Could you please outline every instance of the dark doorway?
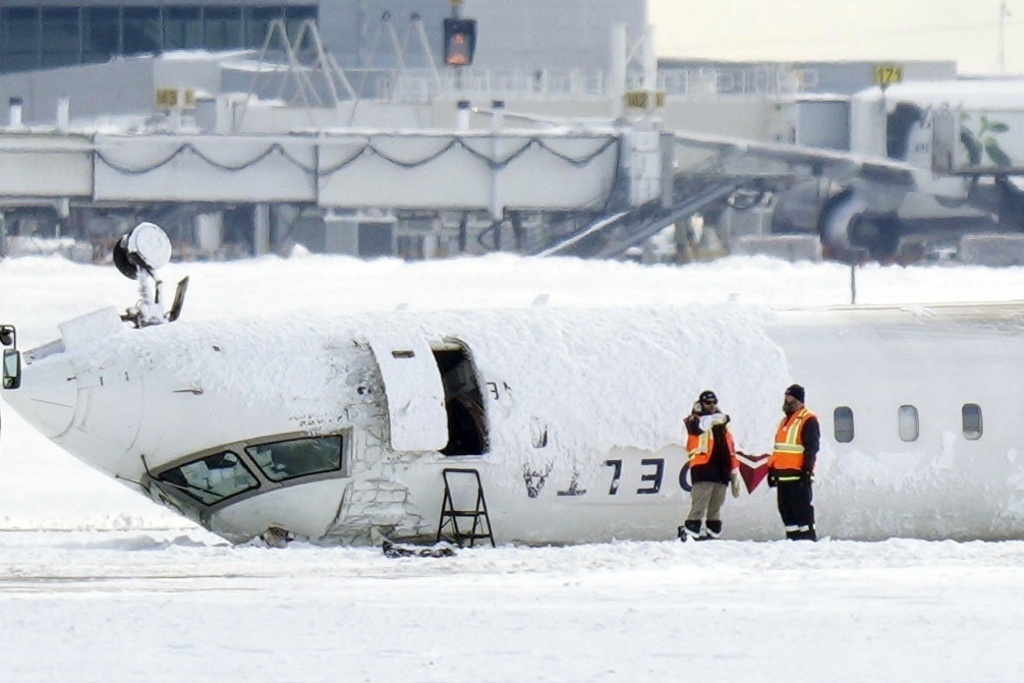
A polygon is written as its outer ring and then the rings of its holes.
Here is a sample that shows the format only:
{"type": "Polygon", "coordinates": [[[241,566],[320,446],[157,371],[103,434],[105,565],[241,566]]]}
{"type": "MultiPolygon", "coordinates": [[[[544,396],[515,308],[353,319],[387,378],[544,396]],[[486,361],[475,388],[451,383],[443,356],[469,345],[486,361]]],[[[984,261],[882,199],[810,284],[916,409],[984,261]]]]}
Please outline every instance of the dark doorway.
{"type": "Polygon", "coordinates": [[[459,341],[446,346],[432,349],[439,369],[444,387],[449,436],[448,445],[440,451],[446,455],[481,455],[488,451],[487,421],[478,380],[468,351],[459,341]]]}

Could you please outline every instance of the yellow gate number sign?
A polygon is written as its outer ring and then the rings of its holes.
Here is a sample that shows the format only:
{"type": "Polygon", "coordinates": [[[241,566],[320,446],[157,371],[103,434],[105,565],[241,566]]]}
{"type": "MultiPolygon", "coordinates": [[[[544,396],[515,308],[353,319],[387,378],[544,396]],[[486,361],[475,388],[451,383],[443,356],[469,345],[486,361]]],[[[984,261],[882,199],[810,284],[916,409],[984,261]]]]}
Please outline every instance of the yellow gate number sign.
{"type": "Polygon", "coordinates": [[[903,78],[903,69],[902,65],[893,64],[877,65],[874,70],[874,79],[876,84],[884,88],[884,87],[902,82],[903,78]]]}
{"type": "Polygon", "coordinates": [[[167,109],[178,107],[178,90],[175,88],[159,88],[156,92],[156,104],[158,108],[167,109]]]}
{"type": "MultiPolygon", "coordinates": [[[[640,90],[627,91],[625,98],[626,106],[632,108],[646,108],[649,100],[649,92],[640,90]]],[[[657,91],[654,95],[654,104],[656,108],[664,108],[666,99],[666,91],[657,91]]]]}
{"type": "Polygon", "coordinates": [[[196,93],[194,88],[188,88],[180,90],[176,88],[158,88],[156,91],[156,106],[160,109],[175,109],[179,108],[188,109],[196,109],[196,93]]]}

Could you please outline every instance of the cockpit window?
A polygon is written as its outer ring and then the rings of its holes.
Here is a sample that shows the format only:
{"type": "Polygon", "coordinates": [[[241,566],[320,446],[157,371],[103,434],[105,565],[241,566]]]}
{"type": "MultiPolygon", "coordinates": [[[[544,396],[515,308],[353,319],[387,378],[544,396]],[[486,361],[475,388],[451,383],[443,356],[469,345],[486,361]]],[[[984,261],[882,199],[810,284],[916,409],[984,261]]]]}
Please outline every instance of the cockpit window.
{"type": "Polygon", "coordinates": [[[275,482],[308,475],[339,470],[342,465],[342,448],[343,444],[341,436],[307,438],[250,446],[245,450],[267,478],[275,482]]]}
{"type": "Polygon", "coordinates": [[[161,473],[158,478],[205,504],[210,505],[258,486],[258,482],[254,475],[248,470],[236,453],[229,451],[208,456],[161,473]]]}

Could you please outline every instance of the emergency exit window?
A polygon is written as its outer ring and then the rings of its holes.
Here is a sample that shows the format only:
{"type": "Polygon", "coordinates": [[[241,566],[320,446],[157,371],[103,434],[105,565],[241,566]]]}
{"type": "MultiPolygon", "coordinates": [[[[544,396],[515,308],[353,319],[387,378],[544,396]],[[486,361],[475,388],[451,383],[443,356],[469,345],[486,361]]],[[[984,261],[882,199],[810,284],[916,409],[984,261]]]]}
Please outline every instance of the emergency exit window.
{"type": "Polygon", "coordinates": [[[854,426],[854,418],[852,409],[845,406],[841,406],[834,409],[834,436],[836,441],[840,443],[847,443],[852,442],[855,433],[854,426]]]}
{"type": "Polygon", "coordinates": [[[898,410],[898,427],[900,439],[905,442],[909,442],[916,441],[919,437],[920,428],[918,411],[916,407],[912,405],[901,405],[898,410]]]}
{"type": "Polygon", "coordinates": [[[972,403],[962,405],[962,418],[963,434],[966,440],[977,440],[981,438],[983,431],[982,412],[980,406],[972,403]]]}

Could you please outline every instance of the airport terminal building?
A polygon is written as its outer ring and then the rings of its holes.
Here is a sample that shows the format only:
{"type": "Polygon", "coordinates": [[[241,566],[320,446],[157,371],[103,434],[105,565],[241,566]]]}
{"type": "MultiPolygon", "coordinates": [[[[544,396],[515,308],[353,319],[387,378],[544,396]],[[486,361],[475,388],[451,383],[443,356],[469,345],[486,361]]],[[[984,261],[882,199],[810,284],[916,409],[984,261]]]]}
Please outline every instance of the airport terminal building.
{"type": "MultiPolygon", "coordinates": [[[[220,50],[261,47],[272,20],[283,19],[293,32],[306,20],[316,20],[326,45],[344,67],[355,67],[382,59],[381,44],[389,40],[378,31],[383,16],[392,18],[402,43],[411,43],[407,25],[414,14],[423,20],[435,50],[439,51],[441,22],[456,9],[479,20],[486,33],[481,36],[476,62],[485,67],[559,68],[584,65],[607,65],[611,24],[624,23],[637,32],[645,25],[646,0],[517,0],[513,3],[494,0],[252,0],[5,0],[0,7],[0,73],[106,62],[113,57],[189,49],[220,50]]],[[[410,66],[423,66],[424,55],[409,50],[410,66]]]]}
{"type": "Polygon", "coordinates": [[[203,2],[166,2],[139,0],[69,1],[65,0],[16,1],[0,7],[0,71],[8,72],[106,62],[112,57],[184,49],[221,50],[262,46],[270,21],[277,18],[292,22],[317,18],[318,4],[315,0],[293,0],[289,2],[269,3],[265,0],[207,0],[203,2]]]}
{"type": "MultiPolygon", "coordinates": [[[[623,28],[634,53],[646,27],[646,0],[329,0],[6,0],[0,4],[0,103],[0,227],[9,237],[56,236],[99,244],[140,219],[156,220],[186,245],[198,234],[216,233],[228,241],[240,234],[256,254],[290,237],[316,249],[331,249],[329,224],[369,213],[376,227],[361,232],[385,232],[384,253],[393,253],[407,229],[459,234],[460,249],[480,249],[472,235],[489,228],[511,199],[485,187],[512,163],[501,150],[477,150],[456,124],[458,101],[488,107],[496,100],[507,101],[510,112],[524,109],[550,115],[606,115],[608,78],[616,54],[614,32],[623,28]],[[448,184],[449,190],[410,197],[411,181],[382,181],[373,169],[360,170],[364,160],[390,158],[386,145],[402,147],[399,157],[431,159],[429,136],[413,142],[385,130],[444,129],[454,146],[443,161],[458,161],[471,174],[482,156],[496,164],[472,187],[448,184]],[[311,129],[338,136],[354,129],[379,131],[367,152],[348,165],[344,153],[331,163],[311,129]],[[477,39],[471,64],[444,63],[444,21],[457,18],[475,21],[477,39]],[[325,195],[363,183],[370,185],[351,201],[325,195]],[[326,54],[308,42],[312,24],[326,54]],[[330,181],[352,171],[356,183],[330,181]],[[121,145],[142,146],[124,157],[121,145]],[[120,149],[101,152],[107,140],[120,149]],[[454,228],[447,209],[457,210],[454,228]],[[295,50],[291,63],[282,50],[295,50]],[[527,97],[535,107],[518,106],[527,97]]],[[[596,202],[610,191],[591,175],[615,159],[603,136],[595,142],[527,139],[541,150],[522,157],[522,163],[563,164],[570,158],[587,178],[571,183],[578,191],[523,200],[540,211],[553,202],[562,210],[596,202]]],[[[413,165],[426,185],[443,178],[425,161],[413,165]]],[[[491,127],[486,115],[477,114],[472,127],[491,127]]],[[[523,144],[509,137],[511,150],[523,144]]]]}
{"type": "MultiPolygon", "coordinates": [[[[647,0],[4,0],[0,5],[0,258],[6,239],[69,238],[87,246],[87,258],[103,259],[112,240],[142,219],[157,222],[169,232],[178,250],[198,258],[287,251],[296,242],[314,251],[417,257],[498,250],[545,253],[596,226],[605,242],[579,240],[579,251],[611,257],[673,227],[677,253],[690,217],[697,216],[738,239],[794,234],[817,250],[818,210],[835,192],[820,176],[821,154],[796,171],[780,151],[769,161],[692,138],[694,133],[747,142],[851,152],[857,131],[883,132],[878,157],[885,155],[886,108],[868,103],[866,124],[854,125],[854,100],[861,91],[877,89],[878,62],[746,63],[656,59],[647,24],[647,0]],[[449,59],[451,23],[473,24],[471,55],[464,61],[449,59]]],[[[956,79],[953,62],[902,62],[897,69],[907,82],[956,79]]],[[[961,218],[939,205],[943,218],[961,218]]]]}

